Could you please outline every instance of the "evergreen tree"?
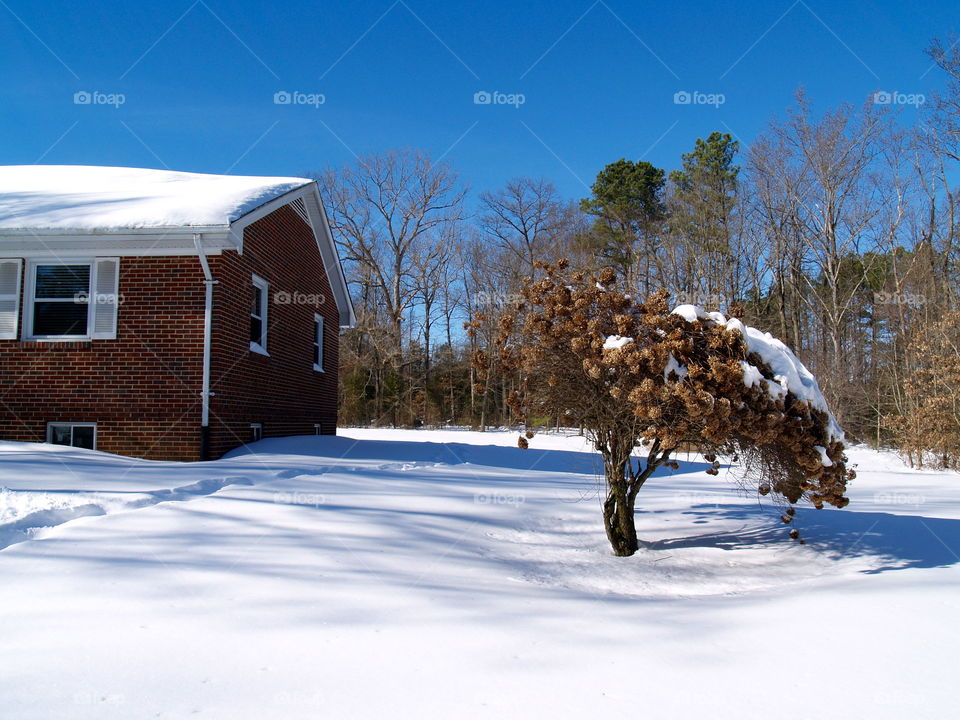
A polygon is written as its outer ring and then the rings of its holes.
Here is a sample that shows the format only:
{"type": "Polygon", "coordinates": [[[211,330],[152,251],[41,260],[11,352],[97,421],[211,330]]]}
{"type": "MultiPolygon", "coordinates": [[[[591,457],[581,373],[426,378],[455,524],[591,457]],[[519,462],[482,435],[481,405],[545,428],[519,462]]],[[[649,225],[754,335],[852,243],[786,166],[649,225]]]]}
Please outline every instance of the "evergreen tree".
{"type": "Polygon", "coordinates": [[[674,255],[683,269],[675,275],[684,287],[676,289],[688,292],[725,293],[732,302],[735,288],[723,286],[723,280],[730,277],[729,269],[734,265],[732,256],[733,235],[732,220],[737,200],[739,167],[733,163],[740,144],[727,133],[712,132],[706,140],[697,139],[693,152],[683,154],[681,168],[670,173],[672,192],[670,206],[670,229],[675,251],[674,255]]]}
{"type": "Polygon", "coordinates": [[[616,267],[627,280],[628,284],[650,291],[652,284],[652,257],[656,250],[658,227],[664,216],[663,192],[665,184],[665,171],[647,162],[620,159],[601,170],[591,188],[592,196],[581,201],[581,210],[597,218],[588,239],[597,255],[604,260],[604,264],[616,267]]]}

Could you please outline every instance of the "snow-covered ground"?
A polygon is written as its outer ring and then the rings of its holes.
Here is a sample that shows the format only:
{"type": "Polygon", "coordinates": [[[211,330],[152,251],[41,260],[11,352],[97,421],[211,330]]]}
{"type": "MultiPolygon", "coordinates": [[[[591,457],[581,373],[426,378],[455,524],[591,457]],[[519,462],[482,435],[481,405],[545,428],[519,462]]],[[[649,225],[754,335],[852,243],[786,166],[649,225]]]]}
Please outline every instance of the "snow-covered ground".
{"type": "Polygon", "coordinates": [[[940,718],[954,716],[960,563],[960,475],[906,469],[895,456],[854,449],[859,474],[846,509],[800,509],[796,522],[807,545],[790,541],[775,506],[738,493],[729,478],[707,476],[695,458],[652,478],[641,492],[638,525],[645,546],[632,559],[611,558],[600,520],[595,457],[577,437],[540,435],[522,452],[513,433],[344,429],[341,436],[267,440],[206,465],[146,462],[71,448],[0,442],[0,641],[0,715],[4,718],[590,718],[609,714],[650,718],[940,718]]]}

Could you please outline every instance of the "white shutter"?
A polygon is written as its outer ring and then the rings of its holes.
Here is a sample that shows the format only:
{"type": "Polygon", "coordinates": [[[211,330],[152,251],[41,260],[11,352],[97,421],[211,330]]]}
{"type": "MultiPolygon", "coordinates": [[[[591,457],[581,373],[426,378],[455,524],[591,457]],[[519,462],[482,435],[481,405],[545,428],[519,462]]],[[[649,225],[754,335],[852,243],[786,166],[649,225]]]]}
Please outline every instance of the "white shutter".
{"type": "Polygon", "coordinates": [[[116,339],[119,297],[118,293],[119,271],[119,258],[97,258],[95,262],[96,266],[93,291],[90,298],[93,305],[93,325],[91,335],[92,339],[116,339]]]}
{"type": "Polygon", "coordinates": [[[21,268],[21,262],[18,258],[10,260],[0,260],[0,339],[16,339],[18,326],[21,268]]]}

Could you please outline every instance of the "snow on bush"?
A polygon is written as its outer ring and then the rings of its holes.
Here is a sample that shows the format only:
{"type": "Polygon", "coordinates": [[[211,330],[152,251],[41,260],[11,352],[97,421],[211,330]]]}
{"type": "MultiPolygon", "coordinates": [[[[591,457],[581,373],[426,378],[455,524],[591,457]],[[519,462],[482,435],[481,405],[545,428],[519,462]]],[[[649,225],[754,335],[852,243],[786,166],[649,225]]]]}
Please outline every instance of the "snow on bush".
{"type": "Polygon", "coordinates": [[[616,555],[630,555],[638,548],[633,517],[636,492],[658,466],[673,464],[672,456],[681,448],[695,448],[712,464],[706,472],[717,474],[720,455],[741,461],[761,494],[773,492],[792,504],[804,497],[817,507],[847,505],[846,482],[854,476],[847,468],[842,434],[813,376],[782,342],[736,319],[689,304],[668,310],[667,292],[654,293],[643,303],[615,290],[616,274],[608,268],[595,277],[568,271],[564,260],[556,266],[543,265],[544,276],[527,284],[523,307],[506,310],[499,319],[501,332],[493,358],[480,351],[475,358],[479,376],[485,378],[494,362],[516,382],[509,403],[519,418],[564,416],[585,428],[604,459],[607,496],[604,506],[605,527],[616,555]],[[638,467],[631,458],[638,446],[646,453],[646,463],[638,467]]]}

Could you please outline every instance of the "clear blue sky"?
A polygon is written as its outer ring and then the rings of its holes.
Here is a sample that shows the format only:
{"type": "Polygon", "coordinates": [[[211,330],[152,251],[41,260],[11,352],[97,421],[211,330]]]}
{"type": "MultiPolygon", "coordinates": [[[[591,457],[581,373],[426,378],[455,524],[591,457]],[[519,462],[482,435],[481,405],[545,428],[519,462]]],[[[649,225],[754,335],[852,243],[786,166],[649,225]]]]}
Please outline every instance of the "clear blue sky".
{"type": "Polygon", "coordinates": [[[933,36],[945,36],[960,24],[954,3],[940,1],[710,0],[689,3],[574,0],[503,1],[361,0],[354,2],[262,2],[211,0],[149,3],[0,0],[3,87],[0,105],[0,164],[101,164],[240,174],[296,175],[347,162],[357,155],[410,145],[450,159],[476,191],[496,187],[518,175],[547,176],[566,196],[581,197],[601,166],[621,157],[647,160],[670,170],[698,136],[727,130],[747,144],[774,114],[783,113],[797,87],[803,84],[819,109],[843,101],[861,102],[876,89],[928,94],[944,82],[923,51],[933,36]],[[475,92],[523,93],[524,105],[474,104],[475,92]],[[675,104],[674,94],[681,91],[725,95],[723,105],[675,104]],[[281,91],[323,95],[323,105],[274,103],[274,94],[281,91]],[[87,105],[73,102],[77,92],[102,93],[87,105]],[[120,93],[124,104],[108,104],[120,93]]]}

